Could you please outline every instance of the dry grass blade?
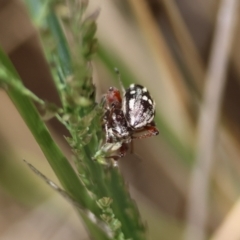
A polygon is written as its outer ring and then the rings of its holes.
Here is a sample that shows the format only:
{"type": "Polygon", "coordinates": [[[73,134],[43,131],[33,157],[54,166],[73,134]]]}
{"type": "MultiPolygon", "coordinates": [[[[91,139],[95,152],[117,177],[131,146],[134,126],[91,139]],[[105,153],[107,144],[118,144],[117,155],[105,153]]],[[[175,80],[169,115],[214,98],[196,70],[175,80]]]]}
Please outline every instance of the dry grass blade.
{"type": "MultiPolygon", "coordinates": [[[[222,129],[220,135],[221,143],[219,147],[223,151],[227,151],[227,160],[228,165],[230,160],[232,167],[236,172],[231,171],[230,173],[233,178],[231,184],[226,183],[228,179],[226,177],[229,172],[221,173],[220,172],[219,177],[218,183],[223,192],[228,192],[225,196],[232,196],[231,192],[231,188],[238,188],[238,182],[234,176],[239,176],[240,167],[239,164],[239,147],[238,142],[235,141],[229,133],[228,131],[222,129]]],[[[239,227],[240,213],[240,199],[233,198],[231,202],[234,202],[234,204],[226,215],[221,224],[215,231],[210,239],[213,240],[228,240],[226,239],[236,240],[240,239],[240,231],[239,227]]],[[[223,166],[224,170],[226,169],[226,166],[223,166]]]]}
{"type": "MultiPolygon", "coordinates": [[[[182,104],[183,110],[187,106],[188,98],[188,93],[182,83],[184,83],[183,77],[169,51],[163,35],[160,30],[152,16],[147,5],[146,1],[142,0],[136,1],[132,0],[128,2],[131,4],[131,5],[135,15],[139,23],[148,44],[149,49],[154,57],[158,66],[160,72],[162,76],[161,80],[171,84],[173,89],[176,89],[175,94],[181,96],[178,96],[182,104]]],[[[186,117],[189,114],[185,113],[186,117]]]]}
{"type": "Polygon", "coordinates": [[[167,14],[172,28],[177,41],[182,52],[182,55],[187,66],[193,78],[194,83],[198,90],[201,90],[202,88],[203,81],[205,72],[204,65],[197,49],[190,34],[178,9],[175,2],[172,0],[163,0],[161,1],[165,9],[167,14]]]}
{"type": "Polygon", "coordinates": [[[206,76],[206,84],[203,96],[203,102],[199,120],[197,146],[196,159],[191,178],[190,179],[190,186],[188,199],[189,203],[187,215],[187,219],[186,240],[202,240],[206,238],[206,233],[205,228],[207,217],[207,197],[209,186],[211,171],[213,164],[216,133],[219,116],[219,109],[221,105],[221,101],[226,77],[226,73],[229,59],[230,46],[231,46],[234,33],[234,26],[236,18],[238,1],[234,0],[222,0],[218,15],[212,50],[209,65],[206,76]]]}
{"type": "Polygon", "coordinates": [[[226,239],[236,240],[240,239],[239,217],[240,215],[240,198],[233,207],[232,209],[224,221],[219,228],[215,233],[211,239],[212,240],[228,240],[226,239]]]}

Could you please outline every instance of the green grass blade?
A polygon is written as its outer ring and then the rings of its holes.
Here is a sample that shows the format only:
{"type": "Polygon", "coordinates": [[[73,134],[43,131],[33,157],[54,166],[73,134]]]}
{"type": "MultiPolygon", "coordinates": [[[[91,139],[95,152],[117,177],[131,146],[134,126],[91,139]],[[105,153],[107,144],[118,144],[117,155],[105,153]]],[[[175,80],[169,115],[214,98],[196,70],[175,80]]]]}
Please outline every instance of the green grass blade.
{"type": "MultiPolygon", "coordinates": [[[[35,138],[47,159],[64,188],[73,196],[85,206],[90,206],[92,201],[83,185],[78,178],[76,174],[68,161],[53,140],[50,134],[38,113],[35,107],[29,99],[20,92],[12,87],[8,87],[7,93],[13,102],[19,112],[35,138]]],[[[10,71],[13,76],[9,76],[9,78],[13,77],[20,82],[20,79],[16,71],[10,61],[2,50],[0,48],[0,57],[1,65],[10,71]]]]}
{"type": "MultiPolygon", "coordinates": [[[[89,116],[93,110],[92,106],[86,107],[72,104],[67,101],[62,103],[64,110],[68,110],[76,120],[73,124],[69,120],[69,129],[72,137],[69,142],[74,144],[70,146],[76,151],[75,158],[79,157],[80,162],[83,163],[78,170],[84,177],[84,182],[89,190],[96,196],[96,200],[106,197],[111,197],[113,200],[112,208],[115,215],[115,219],[120,221],[122,226],[122,231],[125,235],[120,239],[132,238],[130,239],[142,240],[146,239],[145,234],[145,227],[142,223],[141,218],[134,201],[131,198],[128,192],[123,179],[118,169],[106,169],[101,165],[91,160],[99,146],[99,142],[102,131],[100,121],[88,121],[86,127],[93,138],[86,144],[79,136],[79,128],[82,128],[81,123],[84,124],[84,118],[89,116]],[[76,122],[78,126],[76,128],[76,122]]],[[[94,34],[96,30],[95,17],[82,20],[79,31],[80,36],[73,35],[80,40],[76,45],[78,49],[74,49],[74,45],[68,46],[62,29],[64,25],[63,21],[59,25],[59,21],[52,5],[46,11],[46,27],[49,34],[47,39],[43,35],[44,49],[51,61],[54,57],[54,61],[56,68],[52,70],[59,93],[64,97],[60,98],[64,101],[69,97],[73,100],[79,96],[88,97],[94,106],[94,99],[91,94],[91,82],[84,79],[91,79],[91,71],[89,71],[89,62],[94,51],[95,43],[94,34]],[[79,90],[73,98],[67,94],[72,93],[76,90],[65,81],[70,75],[75,82],[79,90]],[[48,40],[55,44],[55,48],[52,52],[44,40],[48,40]],[[77,53],[77,59],[73,57],[72,52],[77,53]]],[[[89,228],[93,236],[96,236],[96,232],[93,228],[89,228]]],[[[76,30],[75,22],[73,20],[73,24],[67,27],[72,28],[76,30]]]]}

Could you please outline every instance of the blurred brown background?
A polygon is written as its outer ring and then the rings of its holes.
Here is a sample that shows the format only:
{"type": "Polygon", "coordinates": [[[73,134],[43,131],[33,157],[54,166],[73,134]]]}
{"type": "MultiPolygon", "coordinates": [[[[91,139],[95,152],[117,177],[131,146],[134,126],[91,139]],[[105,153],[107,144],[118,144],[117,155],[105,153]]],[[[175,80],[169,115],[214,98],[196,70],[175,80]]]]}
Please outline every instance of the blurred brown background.
{"type": "MultiPolygon", "coordinates": [[[[225,1],[150,0],[130,1],[110,0],[90,1],[89,13],[100,6],[101,11],[98,21],[98,30],[97,35],[101,44],[110,52],[114,52],[134,73],[140,83],[149,89],[157,104],[157,118],[164,120],[171,132],[167,131],[164,124],[160,126],[160,136],[135,142],[135,152],[140,157],[130,156],[121,160],[120,167],[143,216],[147,223],[151,239],[185,239],[185,230],[188,223],[186,215],[189,209],[189,190],[191,171],[195,166],[193,161],[198,153],[199,131],[199,120],[204,99],[206,82],[211,81],[209,77],[214,46],[223,39],[226,33],[224,27],[217,40],[216,33],[220,10],[225,1]]],[[[29,172],[22,162],[23,158],[34,163],[48,177],[57,181],[30,133],[4,91],[0,90],[0,239],[87,239],[87,234],[80,225],[76,215],[68,204],[59,197],[54,195],[48,187],[29,172]]],[[[229,48],[226,55],[225,71],[221,76],[225,82],[222,93],[217,105],[220,110],[220,117],[216,116],[217,127],[214,131],[210,175],[207,188],[199,190],[199,197],[206,191],[208,196],[207,205],[208,216],[205,223],[208,237],[212,235],[212,239],[240,239],[240,230],[233,224],[239,221],[240,212],[237,207],[239,193],[240,169],[239,151],[240,131],[240,114],[239,107],[240,93],[239,77],[240,71],[239,36],[239,9],[238,4],[234,12],[229,12],[234,19],[232,38],[228,40],[229,48]],[[229,211],[233,208],[233,214],[229,211]]],[[[10,57],[27,87],[42,99],[59,104],[59,100],[51,78],[50,72],[42,51],[38,33],[33,25],[22,1],[14,0],[0,0],[0,44],[10,57]]],[[[97,84],[99,97],[109,86],[116,84],[100,57],[96,57],[94,64],[94,80],[97,84]]],[[[53,135],[69,157],[70,153],[62,134],[67,134],[64,128],[52,119],[48,125],[53,135]]],[[[213,85],[212,92],[213,97],[218,88],[213,85]]],[[[223,22],[229,19],[221,17],[223,22]]],[[[162,122],[157,119],[157,124],[162,122]]]]}

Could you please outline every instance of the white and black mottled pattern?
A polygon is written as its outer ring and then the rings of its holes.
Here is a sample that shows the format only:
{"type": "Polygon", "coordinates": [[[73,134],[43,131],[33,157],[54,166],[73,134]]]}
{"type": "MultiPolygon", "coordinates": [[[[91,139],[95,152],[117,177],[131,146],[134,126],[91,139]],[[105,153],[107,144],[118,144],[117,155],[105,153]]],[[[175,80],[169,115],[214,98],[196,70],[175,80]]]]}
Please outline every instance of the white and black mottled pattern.
{"type": "Polygon", "coordinates": [[[108,109],[108,112],[107,110],[104,116],[106,137],[106,141],[109,142],[113,142],[118,140],[116,139],[128,138],[130,137],[129,128],[125,118],[122,110],[117,108],[113,108],[113,112],[111,113],[108,109]]]}
{"type": "Polygon", "coordinates": [[[138,129],[142,128],[153,121],[155,113],[155,104],[148,91],[146,88],[140,85],[136,84],[131,84],[129,88],[126,91],[123,100],[123,112],[127,121],[128,125],[133,129],[138,129]]]}

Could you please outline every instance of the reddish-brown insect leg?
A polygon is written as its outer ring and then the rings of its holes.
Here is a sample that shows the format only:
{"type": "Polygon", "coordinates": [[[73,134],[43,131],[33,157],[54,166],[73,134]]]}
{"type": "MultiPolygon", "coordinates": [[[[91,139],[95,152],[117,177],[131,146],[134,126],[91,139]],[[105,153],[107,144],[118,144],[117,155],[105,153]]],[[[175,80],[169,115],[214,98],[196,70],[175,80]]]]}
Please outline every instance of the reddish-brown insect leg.
{"type": "Polygon", "coordinates": [[[127,143],[123,143],[119,150],[118,149],[118,153],[115,155],[105,157],[107,158],[111,158],[115,160],[116,161],[121,158],[125,156],[128,150],[128,145],[127,143]]]}
{"type": "Polygon", "coordinates": [[[159,132],[157,128],[153,122],[152,125],[146,126],[141,130],[137,132],[137,134],[142,133],[142,134],[133,136],[134,139],[142,139],[147,138],[153,136],[155,136],[159,134],[159,132]]]}

